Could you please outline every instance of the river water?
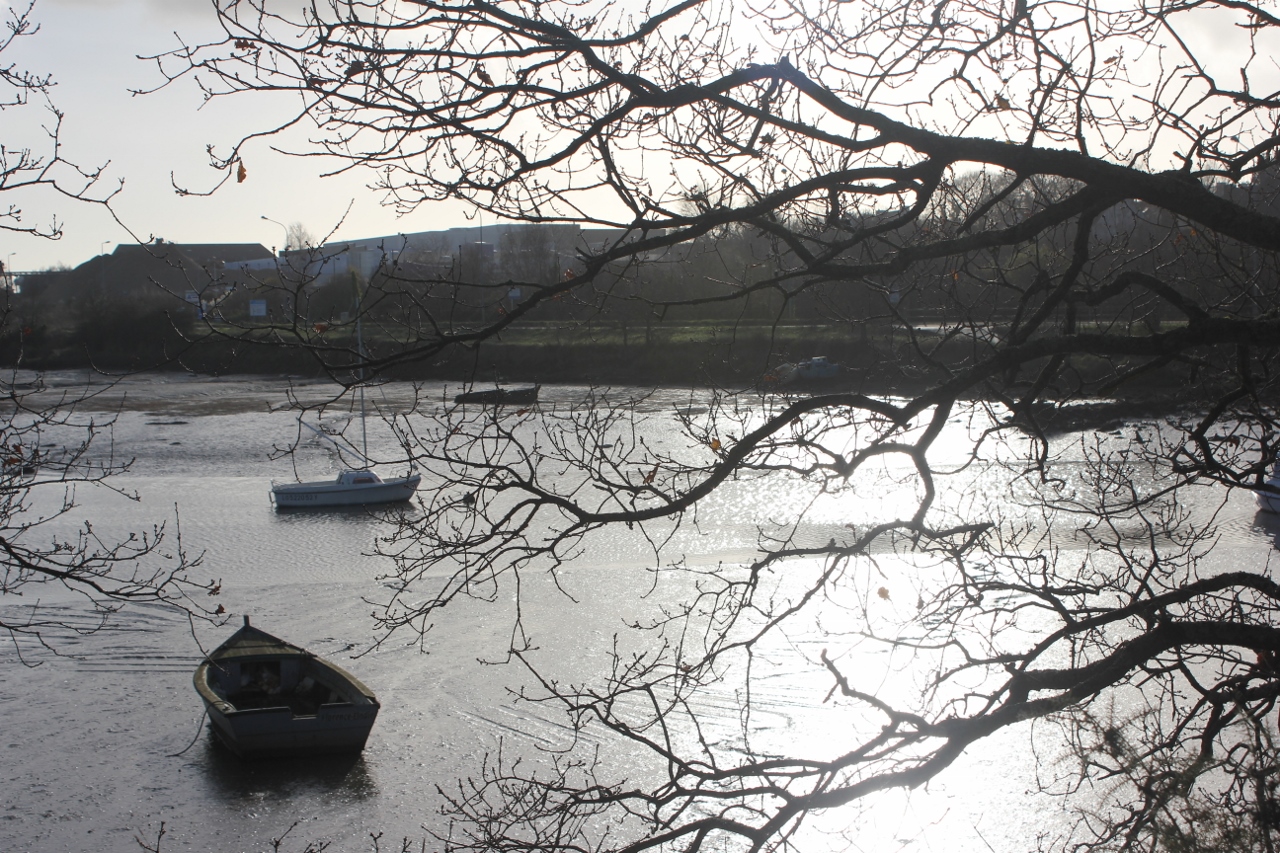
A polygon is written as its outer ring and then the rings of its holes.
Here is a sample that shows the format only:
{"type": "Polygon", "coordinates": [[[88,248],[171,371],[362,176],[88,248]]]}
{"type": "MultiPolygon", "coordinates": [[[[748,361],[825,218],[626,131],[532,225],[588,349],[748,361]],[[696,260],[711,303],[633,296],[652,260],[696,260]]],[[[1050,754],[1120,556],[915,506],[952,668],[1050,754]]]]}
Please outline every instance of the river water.
{"type": "MultiPolygon", "coordinates": [[[[386,525],[364,512],[277,512],[267,499],[270,480],[294,477],[293,462],[271,457],[296,432],[295,416],[281,407],[289,387],[281,379],[156,377],[132,379],[87,408],[114,415],[113,452],[137,462],[116,483],[139,494],[136,502],[106,490],[81,488],[70,520],[90,519],[103,535],[166,520],[189,554],[204,554],[195,576],[221,580],[221,602],[236,620],[223,628],[197,624],[158,608],[140,607],[96,635],[59,637],[57,656],[28,648],[25,667],[11,644],[0,649],[0,851],[138,851],[164,827],[162,850],[259,851],[287,833],[282,850],[302,850],[308,842],[328,843],[333,851],[387,850],[442,828],[437,791],[476,771],[483,756],[504,748],[529,752],[561,746],[569,731],[551,708],[513,700],[525,676],[517,667],[489,665],[507,648],[512,621],[509,595],[491,603],[464,601],[440,615],[423,648],[393,643],[354,658],[374,638],[370,612],[383,591],[387,562],[371,554],[386,525]],[[377,692],[384,706],[365,752],[355,760],[243,763],[213,743],[190,679],[202,647],[212,648],[233,631],[243,613],[256,625],[347,666],[377,692]]],[[[1024,849],[1055,820],[1056,805],[1028,795],[1038,764],[1025,748],[1025,731],[995,737],[922,790],[887,795],[854,827],[835,814],[815,832],[831,832],[831,849],[950,851],[1024,849]]],[[[646,553],[620,535],[559,576],[558,585],[525,585],[522,614],[548,654],[585,668],[643,602],[652,582],[646,553]]],[[[676,545],[694,562],[743,559],[752,550],[755,518],[781,499],[761,483],[732,491],[699,517],[699,526],[676,545]]],[[[809,712],[831,685],[795,682],[787,659],[778,659],[759,682],[754,723],[798,744],[822,744],[827,733],[809,712]]],[[[1257,564],[1274,553],[1276,530],[1239,494],[1223,511],[1223,537],[1212,558],[1224,565],[1257,564]]],[[[294,460],[306,478],[330,476],[335,462],[321,442],[309,441],[294,460]]],[[[686,391],[670,391],[646,402],[656,412],[700,403],[686,391]]],[[[39,607],[77,619],[74,598],[43,591],[39,607]]],[[[543,405],[570,405],[585,388],[543,388],[543,405]]],[[[849,516],[818,507],[812,523],[815,538],[849,516]]],[[[394,406],[409,390],[389,385],[375,392],[377,406],[394,406]]],[[[38,602],[11,598],[0,603],[11,619],[38,602]]],[[[332,389],[306,384],[291,387],[300,396],[319,399],[332,389]]],[[[822,637],[785,652],[815,659],[822,637]]],[[[60,373],[48,381],[74,386],[77,376],[60,373]]],[[[426,398],[443,399],[446,388],[426,386],[426,398]]],[[[725,696],[724,714],[736,719],[733,696],[725,696]]],[[[390,439],[374,427],[374,446],[390,439]]],[[[350,411],[329,413],[336,424],[350,411]]]]}

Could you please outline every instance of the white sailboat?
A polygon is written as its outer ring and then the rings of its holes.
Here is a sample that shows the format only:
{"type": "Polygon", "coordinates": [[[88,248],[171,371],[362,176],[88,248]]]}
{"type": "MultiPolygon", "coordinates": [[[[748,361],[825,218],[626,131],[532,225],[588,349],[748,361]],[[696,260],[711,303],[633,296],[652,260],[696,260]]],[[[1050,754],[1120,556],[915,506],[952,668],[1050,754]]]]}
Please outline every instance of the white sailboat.
{"type": "MultiPolygon", "coordinates": [[[[421,475],[411,471],[404,477],[383,479],[369,467],[363,373],[361,367],[359,378],[360,413],[362,437],[362,460],[365,467],[341,471],[334,480],[293,483],[272,483],[271,500],[278,508],[343,507],[365,506],[408,501],[413,497],[421,480],[421,475]]],[[[357,310],[356,323],[358,355],[364,358],[359,295],[357,290],[357,310]]],[[[317,428],[301,423],[328,440],[333,441],[331,437],[317,428]]]]}
{"type": "Polygon", "coordinates": [[[373,505],[407,501],[413,497],[421,479],[421,474],[411,473],[404,477],[384,479],[368,468],[341,471],[334,480],[294,483],[272,483],[271,497],[276,506],[282,508],[313,507],[344,507],[373,505]]]}

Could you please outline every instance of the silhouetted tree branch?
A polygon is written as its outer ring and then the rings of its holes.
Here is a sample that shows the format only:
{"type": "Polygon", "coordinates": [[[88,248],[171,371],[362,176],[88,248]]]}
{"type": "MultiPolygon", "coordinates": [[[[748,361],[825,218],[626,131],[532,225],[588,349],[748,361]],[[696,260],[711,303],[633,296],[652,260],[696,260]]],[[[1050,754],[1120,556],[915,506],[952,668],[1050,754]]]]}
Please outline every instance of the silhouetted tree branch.
{"type": "MultiPolygon", "coordinates": [[[[422,520],[406,520],[383,548],[398,561],[379,620],[385,637],[427,634],[438,610],[461,597],[499,598],[594,559],[621,528],[649,555],[659,608],[626,620],[612,649],[581,650],[599,672],[544,655],[517,605],[510,652],[533,679],[525,698],[561,708],[573,735],[554,756],[498,755],[446,796],[450,850],[610,851],[808,848],[807,823],[883,791],[927,783],[983,738],[1038,722],[1058,728],[1073,780],[1044,792],[1070,795],[1083,816],[1057,847],[1148,850],[1191,842],[1271,850],[1276,841],[1276,589],[1263,567],[1225,571],[1211,563],[1217,516],[1235,486],[1261,490],[1276,459],[1277,215],[1275,80],[1267,63],[1280,28],[1268,9],[1251,3],[1043,4],[881,2],[600,4],[335,2],[294,13],[254,0],[219,0],[225,41],[155,57],[170,81],[193,77],[208,98],[290,90],[298,110],[212,159],[230,176],[263,138],[308,123],[314,141],[300,152],[375,171],[378,188],[403,213],[436,201],[461,201],[503,221],[610,229],[566,263],[525,264],[507,278],[456,258],[417,265],[389,251],[362,304],[369,355],[309,331],[317,316],[301,313],[258,328],[209,327],[210,334],[307,350],[336,377],[354,384],[354,367],[389,373],[476,347],[492,352],[545,323],[593,330],[639,304],[661,325],[715,320],[747,370],[687,363],[687,376],[722,376],[717,393],[675,406],[597,389],[570,403],[525,410],[479,410],[430,400],[394,422],[406,451],[435,477],[422,520]],[[748,723],[766,677],[786,678],[802,699],[798,727],[840,715],[827,740],[804,748],[748,723]],[[810,335],[836,328],[849,370],[834,388],[756,385],[778,362],[815,354],[810,335]],[[708,565],[686,557],[703,513],[738,513],[754,531],[751,556],[708,565]],[[1164,422],[1103,424],[1097,399],[1161,406],[1164,422]],[[1230,67],[1190,36],[1206,27],[1233,34],[1230,67]]],[[[627,359],[658,357],[626,343],[627,359]]]]}
{"type": "MultiPolygon", "coordinates": [[[[0,61],[0,105],[9,117],[31,119],[25,111],[42,108],[47,112],[48,122],[39,124],[30,132],[43,138],[42,142],[24,138],[14,128],[19,126],[17,122],[9,125],[4,142],[0,146],[0,194],[4,194],[4,201],[0,203],[0,230],[56,239],[63,233],[56,216],[46,225],[31,224],[24,219],[20,196],[43,189],[52,192],[68,200],[107,205],[120,190],[120,185],[103,192],[98,191],[106,165],[88,168],[71,163],[63,157],[61,149],[61,129],[64,115],[54,104],[51,93],[55,83],[51,76],[0,61]]],[[[35,36],[39,28],[33,17],[36,0],[28,0],[25,7],[9,7],[0,41],[0,58],[10,49],[18,39],[35,36]]]]}
{"type": "MultiPolygon", "coordinates": [[[[24,656],[30,641],[55,651],[70,632],[91,634],[127,605],[141,602],[166,604],[198,617],[212,618],[216,611],[199,600],[220,590],[216,581],[195,581],[188,575],[200,562],[185,552],[179,532],[162,525],[120,536],[99,534],[91,522],[72,523],[77,488],[104,488],[137,499],[111,479],[130,467],[110,453],[111,416],[85,412],[102,387],[53,387],[26,369],[25,358],[31,332],[13,306],[12,280],[5,279],[0,315],[0,338],[5,340],[11,366],[0,379],[0,596],[5,597],[0,627],[24,656]],[[60,593],[70,592],[70,604],[60,593]]],[[[19,199],[34,191],[51,191],[66,201],[107,206],[120,187],[99,193],[104,167],[87,169],[68,162],[61,154],[60,131],[63,115],[51,101],[52,78],[11,64],[0,63],[0,107],[6,117],[30,117],[26,111],[43,107],[52,122],[38,125],[43,147],[24,137],[20,121],[8,122],[0,151],[0,230],[58,239],[63,231],[56,217],[45,226],[25,222],[19,199]]],[[[9,10],[0,47],[1,56],[19,39],[37,36],[33,1],[9,10]]]]}

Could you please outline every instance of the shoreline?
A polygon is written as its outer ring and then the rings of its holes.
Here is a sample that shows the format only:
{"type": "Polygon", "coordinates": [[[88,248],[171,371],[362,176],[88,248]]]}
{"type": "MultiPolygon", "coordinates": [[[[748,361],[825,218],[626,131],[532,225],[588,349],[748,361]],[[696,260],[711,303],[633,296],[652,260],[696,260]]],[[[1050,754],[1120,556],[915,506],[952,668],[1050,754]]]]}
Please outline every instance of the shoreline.
{"type": "MultiPolygon", "coordinates": [[[[11,375],[13,393],[37,406],[61,398],[83,397],[76,408],[91,412],[138,411],[172,415],[237,414],[287,408],[289,397],[299,397],[304,404],[344,411],[355,405],[347,387],[325,376],[282,373],[201,373],[178,369],[116,374],[81,368],[42,372],[26,368],[11,375]]],[[[1087,430],[1110,431],[1136,420],[1149,420],[1199,409],[1186,399],[1173,406],[1164,394],[1143,396],[1041,401],[1032,408],[1037,423],[1048,435],[1087,430]]],[[[880,398],[903,397],[907,392],[895,383],[876,384],[861,377],[848,377],[838,380],[803,384],[777,389],[764,389],[758,384],[741,388],[629,381],[611,383],[578,381],[539,383],[545,390],[537,405],[554,405],[578,398],[578,389],[627,388],[753,395],[773,399],[800,398],[832,393],[857,393],[880,398]],[[572,394],[554,394],[555,389],[574,389],[572,394]]],[[[494,385],[493,379],[461,380],[435,377],[419,379],[392,379],[371,387],[380,390],[384,407],[408,406],[413,397],[450,406],[454,395],[473,386],[479,388],[494,385]]],[[[508,387],[525,384],[514,380],[500,384],[508,387]]]]}

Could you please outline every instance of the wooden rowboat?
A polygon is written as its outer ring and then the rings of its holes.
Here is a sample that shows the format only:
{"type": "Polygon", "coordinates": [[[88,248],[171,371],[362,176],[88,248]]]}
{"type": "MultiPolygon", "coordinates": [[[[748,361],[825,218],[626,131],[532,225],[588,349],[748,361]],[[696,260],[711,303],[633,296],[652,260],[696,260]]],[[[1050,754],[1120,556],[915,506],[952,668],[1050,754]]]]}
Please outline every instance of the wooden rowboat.
{"type": "Polygon", "coordinates": [[[198,665],[192,681],[206,707],[213,728],[220,740],[240,757],[305,756],[362,751],[381,705],[370,689],[341,667],[250,625],[247,615],[241,628],[198,665]]]}

